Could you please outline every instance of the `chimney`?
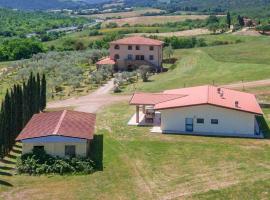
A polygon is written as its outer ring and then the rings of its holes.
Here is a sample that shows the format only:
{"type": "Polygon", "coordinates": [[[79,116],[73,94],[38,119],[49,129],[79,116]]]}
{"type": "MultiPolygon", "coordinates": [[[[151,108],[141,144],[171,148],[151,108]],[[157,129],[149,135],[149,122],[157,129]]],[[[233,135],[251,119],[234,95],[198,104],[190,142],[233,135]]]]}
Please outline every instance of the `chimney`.
{"type": "Polygon", "coordinates": [[[239,107],[239,101],[235,101],[235,107],[239,107]]]}

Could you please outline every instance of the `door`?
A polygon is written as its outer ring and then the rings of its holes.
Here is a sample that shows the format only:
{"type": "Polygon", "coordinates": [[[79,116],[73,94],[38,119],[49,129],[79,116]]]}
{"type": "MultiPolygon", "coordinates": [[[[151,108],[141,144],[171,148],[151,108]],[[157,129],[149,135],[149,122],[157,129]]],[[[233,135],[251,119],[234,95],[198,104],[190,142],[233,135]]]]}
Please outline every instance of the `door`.
{"type": "Polygon", "coordinates": [[[185,121],[185,126],[186,132],[193,132],[193,118],[186,118],[185,121]]]}

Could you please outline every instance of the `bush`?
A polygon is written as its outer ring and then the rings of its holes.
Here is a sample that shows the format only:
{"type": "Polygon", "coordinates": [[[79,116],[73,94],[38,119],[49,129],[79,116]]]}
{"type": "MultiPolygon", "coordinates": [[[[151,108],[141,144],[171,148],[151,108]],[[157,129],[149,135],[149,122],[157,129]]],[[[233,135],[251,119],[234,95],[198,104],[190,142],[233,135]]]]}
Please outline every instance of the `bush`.
{"type": "Polygon", "coordinates": [[[89,174],[94,172],[95,165],[94,165],[93,161],[88,158],[77,157],[69,158],[65,158],[55,157],[48,154],[45,151],[39,150],[32,153],[25,154],[18,158],[17,162],[17,166],[16,166],[18,173],[22,174],[25,173],[30,175],[53,174],[59,174],[61,175],[69,173],[76,174],[89,174]]]}

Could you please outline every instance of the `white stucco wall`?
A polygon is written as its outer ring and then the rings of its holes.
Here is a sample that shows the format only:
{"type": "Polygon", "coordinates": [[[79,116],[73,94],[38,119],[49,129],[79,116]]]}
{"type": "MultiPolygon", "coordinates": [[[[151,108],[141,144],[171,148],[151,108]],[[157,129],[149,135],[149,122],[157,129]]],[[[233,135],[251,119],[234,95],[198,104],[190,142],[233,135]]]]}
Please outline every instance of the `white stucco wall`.
{"type": "MultiPolygon", "coordinates": [[[[132,46],[132,50],[128,50],[128,47],[129,45],[119,45],[120,49],[115,49],[115,44],[111,44],[109,50],[111,59],[114,59],[114,55],[117,54],[121,57],[120,58],[117,62],[119,65],[123,65],[125,59],[128,59],[128,54],[134,55],[133,56],[133,60],[135,60],[137,54],[138,55],[144,55],[144,59],[149,62],[150,62],[158,67],[160,67],[162,63],[162,46],[152,46],[155,48],[151,51],[150,52],[149,47],[152,45],[138,45],[140,46],[140,50],[136,50],[136,45],[131,45],[132,46]],[[148,56],[152,55],[154,56],[154,60],[150,60],[148,56]]],[[[121,67],[123,66],[118,66],[121,67]]]]}
{"type": "Polygon", "coordinates": [[[85,142],[78,143],[74,142],[62,142],[64,143],[59,142],[41,143],[43,142],[33,143],[26,143],[22,142],[22,152],[23,154],[32,152],[34,146],[44,146],[45,151],[49,154],[55,156],[65,157],[65,145],[75,145],[76,151],[76,156],[80,156],[84,157],[88,155],[87,154],[89,149],[89,141],[88,143],[86,139],[85,142]]]}
{"type": "Polygon", "coordinates": [[[250,113],[233,110],[214,106],[208,105],[200,105],[198,106],[193,106],[189,107],[177,108],[166,110],[161,110],[161,128],[163,132],[181,132],[185,133],[185,118],[193,118],[193,133],[209,133],[215,135],[249,135],[254,136],[254,131],[255,115],[250,113]],[[204,124],[197,124],[197,118],[204,118],[204,124]],[[211,119],[218,119],[220,123],[216,124],[211,124],[211,119]]]}

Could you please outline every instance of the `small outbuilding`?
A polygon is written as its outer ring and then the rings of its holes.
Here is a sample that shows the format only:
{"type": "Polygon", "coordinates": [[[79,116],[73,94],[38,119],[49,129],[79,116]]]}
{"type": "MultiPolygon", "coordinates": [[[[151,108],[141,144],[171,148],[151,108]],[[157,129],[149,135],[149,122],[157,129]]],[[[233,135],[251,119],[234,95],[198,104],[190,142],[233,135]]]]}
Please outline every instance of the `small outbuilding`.
{"type": "Polygon", "coordinates": [[[22,152],[23,154],[32,152],[35,149],[43,149],[49,154],[55,156],[63,157],[68,156],[78,156],[85,157],[89,155],[90,146],[91,140],[93,140],[95,129],[95,124],[96,118],[95,114],[73,111],[68,110],[59,111],[35,114],[28,123],[16,139],[18,141],[22,141],[22,152]]]}
{"type": "Polygon", "coordinates": [[[185,134],[205,135],[224,136],[249,137],[256,138],[262,138],[263,135],[258,118],[263,115],[263,113],[254,95],[252,94],[209,85],[195,87],[167,90],[161,93],[135,93],[130,100],[130,104],[136,106],[136,112],[128,123],[129,125],[152,126],[151,132],[185,134]]]}

